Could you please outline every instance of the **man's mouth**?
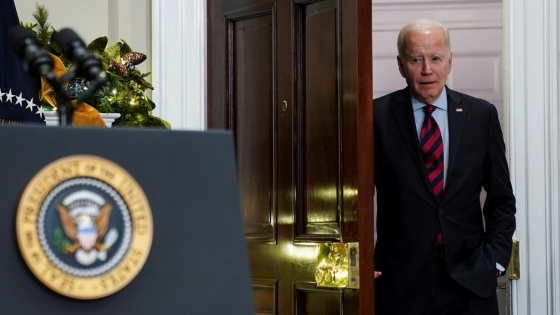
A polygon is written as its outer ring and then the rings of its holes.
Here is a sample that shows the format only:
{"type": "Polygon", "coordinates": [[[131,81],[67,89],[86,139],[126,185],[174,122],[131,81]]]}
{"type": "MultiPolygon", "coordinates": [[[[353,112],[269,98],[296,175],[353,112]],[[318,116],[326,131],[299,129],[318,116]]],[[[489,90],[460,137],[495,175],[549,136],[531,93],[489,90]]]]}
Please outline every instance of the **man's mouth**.
{"type": "Polygon", "coordinates": [[[421,85],[429,85],[434,84],[437,82],[420,82],[421,85]]]}

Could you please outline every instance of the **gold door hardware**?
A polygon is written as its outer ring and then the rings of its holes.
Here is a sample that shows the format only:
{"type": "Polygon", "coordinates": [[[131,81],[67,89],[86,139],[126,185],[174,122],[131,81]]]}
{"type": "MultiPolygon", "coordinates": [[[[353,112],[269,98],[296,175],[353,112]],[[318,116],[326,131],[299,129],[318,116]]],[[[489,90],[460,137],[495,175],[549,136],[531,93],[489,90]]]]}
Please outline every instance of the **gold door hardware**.
{"type": "Polygon", "coordinates": [[[519,245],[520,241],[517,239],[513,239],[512,253],[508,269],[509,269],[509,279],[512,280],[519,280],[520,278],[520,262],[519,249],[519,245]]]}
{"type": "Polygon", "coordinates": [[[282,103],[282,110],[285,111],[287,110],[288,104],[286,100],[285,99],[282,103]]]}
{"type": "Polygon", "coordinates": [[[323,243],[317,244],[317,266],[315,272],[315,278],[318,286],[326,287],[349,288],[359,289],[359,243],[323,243]]]}

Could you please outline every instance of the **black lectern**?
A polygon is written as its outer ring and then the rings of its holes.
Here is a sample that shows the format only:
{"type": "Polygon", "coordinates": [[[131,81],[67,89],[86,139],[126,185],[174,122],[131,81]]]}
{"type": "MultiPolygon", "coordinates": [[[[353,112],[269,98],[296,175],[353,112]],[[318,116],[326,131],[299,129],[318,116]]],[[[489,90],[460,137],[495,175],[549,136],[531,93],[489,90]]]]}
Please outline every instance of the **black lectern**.
{"type": "MultiPolygon", "coordinates": [[[[187,132],[160,130],[65,128],[7,126],[0,128],[0,286],[0,314],[250,314],[254,313],[235,162],[232,136],[224,132],[187,132]],[[127,200],[127,191],[125,187],[117,193],[100,191],[97,197],[79,190],[75,183],[65,184],[65,171],[51,174],[59,183],[53,184],[53,191],[69,190],[68,197],[61,197],[45,192],[47,199],[37,200],[38,210],[22,207],[23,193],[30,190],[30,181],[48,165],[69,156],[92,156],[115,163],[131,175],[143,191],[151,209],[153,221],[153,237],[151,249],[143,267],[130,283],[115,293],[98,299],[76,299],[59,294],[38,280],[37,274],[50,278],[54,286],[68,286],[77,293],[84,285],[57,280],[64,276],[48,269],[58,264],[79,276],[104,276],[104,263],[127,254],[126,233],[113,231],[100,218],[72,213],[78,209],[87,215],[98,198],[111,194],[118,200],[127,200]],[[66,256],[57,260],[49,256],[45,269],[32,272],[28,264],[35,264],[34,257],[24,259],[20,250],[28,241],[30,247],[57,248],[66,256]],[[41,246],[32,243],[31,237],[18,241],[16,237],[19,222],[26,219],[40,227],[38,233],[41,246]],[[71,214],[80,219],[71,230],[65,220],[71,214]],[[50,215],[59,227],[48,233],[50,215]],[[99,264],[95,274],[78,271],[99,264]],[[94,250],[109,253],[88,260],[94,250]],[[91,231],[99,234],[97,241],[87,237],[91,231]],[[79,251],[84,255],[78,263],[73,260],[79,251]],[[57,209],[45,214],[49,202],[57,209]],[[119,256],[116,249],[117,245],[125,251],[119,256]],[[32,214],[36,215],[37,221],[26,217],[32,214]]],[[[129,228],[133,245],[136,230],[134,213],[136,205],[128,204],[132,215],[132,226],[125,217],[120,224],[129,228]]],[[[113,210],[102,208],[98,213],[110,213],[111,218],[119,213],[115,203],[113,210]]],[[[133,258],[130,265],[124,264],[121,271],[124,275],[135,262],[133,258]]],[[[38,193],[45,187],[35,181],[34,192],[38,193]]],[[[111,280],[118,282],[120,273],[111,280]]],[[[82,177],[73,180],[82,184],[82,177]]]]}

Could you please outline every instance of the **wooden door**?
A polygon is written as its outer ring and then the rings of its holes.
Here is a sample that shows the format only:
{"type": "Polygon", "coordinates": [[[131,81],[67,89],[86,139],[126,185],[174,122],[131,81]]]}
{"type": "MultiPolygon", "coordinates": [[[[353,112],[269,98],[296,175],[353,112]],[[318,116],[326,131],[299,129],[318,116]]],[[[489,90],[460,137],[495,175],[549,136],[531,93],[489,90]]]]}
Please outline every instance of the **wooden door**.
{"type": "Polygon", "coordinates": [[[371,0],[278,0],[274,1],[242,0],[208,0],[208,127],[232,130],[235,137],[239,178],[250,259],[256,314],[373,314],[373,179],[371,55],[371,0]],[[342,290],[317,287],[314,279],[316,260],[316,243],[321,242],[355,242],[360,241],[360,290],[346,289],[342,290]]]}

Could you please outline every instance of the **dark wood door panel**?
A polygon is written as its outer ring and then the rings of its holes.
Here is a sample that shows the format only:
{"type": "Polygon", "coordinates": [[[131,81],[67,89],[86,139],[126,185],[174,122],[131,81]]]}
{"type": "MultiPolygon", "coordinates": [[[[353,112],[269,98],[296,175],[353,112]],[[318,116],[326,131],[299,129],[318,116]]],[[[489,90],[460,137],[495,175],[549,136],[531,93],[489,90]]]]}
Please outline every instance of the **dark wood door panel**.
{"type": "Polygon", "coordinates": [[[342,194],[340,182],[342,170],[340,160],[342,145],[340,134],[341,129],[340,84],[340,30],[339,25],[340,17],[339,2],[335,0],[299,2],[297,6],[296,40],[297,54],[296,62],[298,86],[297,135],[297,155],[298,159],[297,176],[298,207],[296,220],[298,225],[297,241],[336,241],[341,239],[341,200],[342,194]]]}
{"type": "Polygon", "coordinates": [[[255,304],[255,315],[276,315],[278,306],[277,305],[277,280],[273,279],[264,279],[252,278],[252,285],[253,293],[255,304]]]}
{"type": "Polygon", "coordinates": [[[251,272],[256,314],[373,314],[372,303],[363,303],[364,296],[371,300],[373,290],[363,282],[373,283],[373,275],[360,273],[362,290],[342,290],[317,287],[315,283],[316,243],[326,241],[360,241],[360,267],[372,268],[373,240],[368,233],[374,227],[370,217],[373,186],[372,181],[372,121],[367,119],[371,116],[371,65],[357,59],[360,54],[371,62],[371,27],[371,0],[208,0],[208,128],[229,129],[234,133],[251,272]]]}
{"type": "Polygon", "coordinates": [[[322,288],[318,287],[313,283],[296,282],[294,286],[296,301],[296,307],[295,315],[336,315],[343,314],[343,306],[344,302],[343,297],[343,291],[335,288],[322,288]]]}
{"type": "Polygon", "coordinates": [[[247,237],[250,242],[275,242],[275,230],[276,206],[275,197],[277,193],[275,160],[277,131],[276,122],[276,64],[274,56],[275,44],[274,6],[254,6],[245,10],[237,10],[233,13],[226,15],[226,22],[228,38],[227,46],[228,74],[227,80],[228,92],[228,128],[234,132],[242,203],[247,237]]]}

